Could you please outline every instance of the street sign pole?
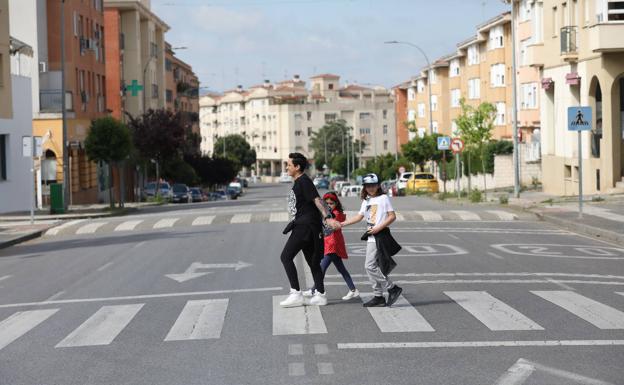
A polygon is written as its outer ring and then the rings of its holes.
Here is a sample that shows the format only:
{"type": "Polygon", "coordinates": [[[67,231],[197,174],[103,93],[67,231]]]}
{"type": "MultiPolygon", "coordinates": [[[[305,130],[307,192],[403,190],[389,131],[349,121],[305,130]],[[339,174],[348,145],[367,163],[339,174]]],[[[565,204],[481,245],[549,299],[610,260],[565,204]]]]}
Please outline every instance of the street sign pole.
{"type": "Polygon", "coordinates": [[[579,218],[583,219],[583,182],[582,147],[582,134],[580,130],[578,132],[578,156],[579,178],[579,218]]]}
{"type": "Polygon", "coordinates": [[[592,109],[588,106],[578,106],[576,107],[568,107],[568,131],[577,131],[578,155],[578,166],[579,200],[579,218],[583,218],[583,175],[582,164],[583,160],[582,153],[582,131],[587,131],[591,130],[592,120],[592,109]]]}
{"type": "Polygon", "coordinates": [[[446,183],[447,175],[446,176],[447,169],[446,154],[446,150],[443,150],[443,168],[442,172],[443,186],[444,195],[446,196],[447,191],[446,187],[446,183]]]}
{"type": "Polygon", "coordinates": [[[458,199],[462,198],[461,197],[461,193],[460,188],[461,190],[460,183],[460,159],[459,152],[455,152],[456,172],[456,188],[458,199]]]}

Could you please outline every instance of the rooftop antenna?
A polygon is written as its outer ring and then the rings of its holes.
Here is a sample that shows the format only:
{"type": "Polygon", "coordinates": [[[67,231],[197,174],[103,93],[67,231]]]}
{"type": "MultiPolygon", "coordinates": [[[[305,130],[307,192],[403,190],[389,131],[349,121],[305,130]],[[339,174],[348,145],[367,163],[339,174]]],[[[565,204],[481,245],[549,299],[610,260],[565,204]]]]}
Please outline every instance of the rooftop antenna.
{"type": "Polygon", "coordinates": [[[266,79],[266,64],[263,60],[261,63],[262,71],[261,75],[261,79],[266,79]]]}

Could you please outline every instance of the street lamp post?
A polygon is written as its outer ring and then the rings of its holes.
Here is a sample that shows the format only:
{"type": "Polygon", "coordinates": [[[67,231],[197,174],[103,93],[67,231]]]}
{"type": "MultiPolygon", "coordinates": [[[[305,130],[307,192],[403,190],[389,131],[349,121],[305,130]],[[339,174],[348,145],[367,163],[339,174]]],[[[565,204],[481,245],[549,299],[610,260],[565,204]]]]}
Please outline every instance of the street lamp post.
{"type": "Polygon", "coordinates": [[[65,25],[65,15],[64,8],[65,0],[61,0],[60,39],[61,73],[61,105],[62,127],[62,140],[63,162],[63,200],[64,210],[67,211],[70,199],[70,188],[69,184],[70,180],[70,174],[68,136],[65,94],[66,94],[65,73],[65,34],[64,29],[65,25]]]}

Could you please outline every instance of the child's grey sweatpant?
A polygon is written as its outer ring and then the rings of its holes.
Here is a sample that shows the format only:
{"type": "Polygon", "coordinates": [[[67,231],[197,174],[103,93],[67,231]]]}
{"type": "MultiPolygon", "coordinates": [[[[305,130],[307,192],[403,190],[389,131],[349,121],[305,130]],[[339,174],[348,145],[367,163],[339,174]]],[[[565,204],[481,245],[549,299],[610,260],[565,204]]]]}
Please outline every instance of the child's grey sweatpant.
{"type": "Polygon", "coordinates": [[[376,296],[383,296],[383,291],[391,288],[394,286],[390,279],[383,274],[380,269],[377,260],[378,251],[376,246],[376,242],[367,242],[365,265],[365,269],[370,280],[373,286],[373,294],[376,296]]]}

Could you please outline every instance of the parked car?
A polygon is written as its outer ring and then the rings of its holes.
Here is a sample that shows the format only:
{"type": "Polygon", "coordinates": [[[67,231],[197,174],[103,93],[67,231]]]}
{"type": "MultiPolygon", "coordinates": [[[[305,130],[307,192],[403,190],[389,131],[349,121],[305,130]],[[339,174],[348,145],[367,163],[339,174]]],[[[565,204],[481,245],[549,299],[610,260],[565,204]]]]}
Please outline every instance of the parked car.
{"type": "Polygon", "coordinates": [[[407,185],[408,180],[412,177],[414,173],[412,172],[403,172],[399,177],[396,184],[397,191],[398,195],[405,195],[405,193],[407,185]]]}
{"type": "Polygon", "coordinates": [[[359,197],[364,186],[360,185],[348,185],[343,187],[340,195],[343,197],[359,197]]]}
{"type": "Polygon", "coordinates": [[[433,174],[429,173],[414,173],[410,178],[407,183],[406,192],[414,192],[421,191],[435,193],[439,192],[439,184],[437,180],[433,174]]]}
{"type": "Polygon", "coordinates": [[[279,183],[289,183],[293,181],[292,177],[286,172],[282,172],[279,179],[279,183]]]}
{"type": "Polygon", "coordinates": [[[381,187],[384,193],[385,193],[390,195],[392,193],[392,187],[396,182],[396,180],[386,180],[381,183],[381,187]]]}
{"type": "MultiPolygon", "coordinates": [[[[156,194],[156,182],[150,182],[143,188],[142,197],[144,201],[150,198],[154,198],[156,194]]],[[[160,182],[159,187],[159,194],[163,199],[168,200],[172,200],[172,195],[171,186],[166,182],[160,182]]]]}
{"type": "Polygon", "coordinates": [[[247,179],[245,178],[240,178],[240,182],[241,182],[243,188],[248,188],[248,183],[249,183],[247,179]]]}
{"type": "Polygon", "coordinates": [[[173,193],[172,202],[177,203],[190,203],[192,200],[191,192],[187,185],[183,184],[174,184],[172,188],[173,193]]]}
{"type": "Polygon", "coordinates": [[[346,186],[351,185],[351,183],[347,181],[336,181],[334,185],[334,190],[338,192],[339,193],[341,193],[343,187],[346,186]]]}
{"type": "Polygon", "coordinates": [[[330,184],[328,179],[324,177],[316,177],[313,181],[314,185],[318,188],[316,189],[329,189],[329,186],[330,184]]]}
{"type": "Polygon", "coordinates": [[[194,188],[190,188],[191,198],[192,202],[200,202],[205,200],[205,197],[201,189],[197,187],[192,187],[194,188]]]}
{"type": "Polygon", "coordinates": [[[221,190],[213,192],[211,192],[209,194],[209,200],[213,201],[226,200],[228,199],[228,196],[226,192],[227,191],[221,190]]]}
{"type": "Polygon", "coordinates": [[[239,196],[243,195],[243,191],[241,183],[237,182],[232,182],[227,186],[226,191],[231,191],[235,192],[236,197],[234,199],[238,198],[239,196]]]}

